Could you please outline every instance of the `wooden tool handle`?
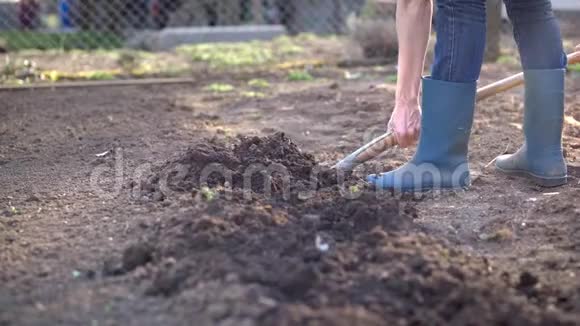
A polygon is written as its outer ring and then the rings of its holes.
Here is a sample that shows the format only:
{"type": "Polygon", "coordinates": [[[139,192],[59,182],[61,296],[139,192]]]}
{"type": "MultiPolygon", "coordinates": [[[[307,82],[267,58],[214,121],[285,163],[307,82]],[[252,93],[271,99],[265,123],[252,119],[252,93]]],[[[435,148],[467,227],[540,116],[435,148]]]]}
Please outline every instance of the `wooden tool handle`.
{"type": "MultiPolygon", "coordinates": [[[[501,92],[505,91],[523,84],[524,80],[524,73],[519,73],[512,76],[501,80],[480,88],[477,91],[476,99],[480,100],[484,99],[501,92]]],[[[580,63],[580,51],[572,53],[567,56],[568,64],[573,64],[580,63]]]]}
{"type": "Polygon", "coordinates": [[[374,140],[372,144],[368,148],[364,149],[361,153],[356,156],[356,161],[364,162],[369,160],[375,157],[389,148],[391,148],[397,145],[396,137],[390,132],[385,134],[374,140]]]}
{"type": "Polygon", "coordinates": [[[517,74],[509,77],[493,83],[480,88],[477,91],[476,97],[476,101],[482,100],[492,96],[500,92],[506,91],[520,85],[524,83],[524,76],[522,72],[517,74]]]}

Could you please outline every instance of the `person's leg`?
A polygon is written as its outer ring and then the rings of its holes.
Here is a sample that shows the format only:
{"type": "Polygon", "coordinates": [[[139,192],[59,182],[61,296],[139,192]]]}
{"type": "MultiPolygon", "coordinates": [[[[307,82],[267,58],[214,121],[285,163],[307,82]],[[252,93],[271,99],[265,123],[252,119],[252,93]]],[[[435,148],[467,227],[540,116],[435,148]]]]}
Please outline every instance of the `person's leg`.
{"type": "Polygon", "coordinates": [[[437,40],[435,47],[434,60],[431,70],[432,79],[451,82],[475,82],[479,78],[483,57],[485,45],[486,21],[485,0],[437,0],[436,28],[437,40]]]}
{"type": "Polygon", "coordinates": [[[559,26],[556,18],[553,12],[550,0],[504,0],[509,18],[512,23],[514,37],[518,46],[522,65],[524,70],[555,69],[561,69],[566,67],[566,56],[563,50],[562,40],[559,26]]]}
{"type": "Polygon", "coordinates": [[[496,166],[499,171],[510,174],[526,176],[542,186],[558,186],[567,182],[567,171],[562,149],[561,141],[563,122],[564,100],[564,81],[566,58],[563,50],[559,27],[551,9],[551,4],[549,0],[505,0],[507,11],[513,26],[514,36],[518,45],[525,77],[525,101],[524,124],[525,143],[514,155],[503,155],[497,158],[496,166]]]}
{"type": "Polygon", "coordinates": [[[412,160],[398,169],[378,175],[370,175],[367,180],[379,188],[410,192],[444,188],[466,188],[470,183],[467,156],[468,142],[472,125],[475,100],[476,84],[482,64],[485,41],[485,0],[437,0],[437,13],[436,20],[437,42],[435,48],[435,57],[431,76],[423,79],[422,118],[420,138],[416,153],[412,160]]]}

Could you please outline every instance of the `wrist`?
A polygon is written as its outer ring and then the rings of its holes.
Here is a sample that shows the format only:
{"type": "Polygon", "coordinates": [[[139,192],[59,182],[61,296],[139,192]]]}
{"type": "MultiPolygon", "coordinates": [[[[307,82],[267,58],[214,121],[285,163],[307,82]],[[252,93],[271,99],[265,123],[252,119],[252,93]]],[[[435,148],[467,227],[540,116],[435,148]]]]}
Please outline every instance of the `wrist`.
{"type": "Polygon", "coordinates": [[[409,108],[407,109],[417,108],[419,105],[419,101],[417,97],[413,98],[397,98],[395,102],[395,106],[398,108],[409,108]]]}

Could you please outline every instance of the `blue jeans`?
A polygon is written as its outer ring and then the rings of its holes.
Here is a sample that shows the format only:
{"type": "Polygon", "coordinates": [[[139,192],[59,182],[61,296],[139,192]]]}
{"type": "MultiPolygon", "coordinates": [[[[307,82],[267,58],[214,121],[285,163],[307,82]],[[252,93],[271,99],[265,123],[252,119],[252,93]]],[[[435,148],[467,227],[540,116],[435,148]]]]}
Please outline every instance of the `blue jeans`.
{"type": "MultiPolygon", "coordinates": [[[[485,0],[437,0],[436,26],[437,38],[434,62],[432,68],[432,79],[455,82],[473,82],[479,78],[485,46],[486,20],[485,0]]],[[[566,56],[563,49],[559,26],[553,13],[550,0],[504,0],[508,15],[512,23],[514,36],[520,53],[523,70],[536,69],[557,69],[566,67],[566,56]]]]}

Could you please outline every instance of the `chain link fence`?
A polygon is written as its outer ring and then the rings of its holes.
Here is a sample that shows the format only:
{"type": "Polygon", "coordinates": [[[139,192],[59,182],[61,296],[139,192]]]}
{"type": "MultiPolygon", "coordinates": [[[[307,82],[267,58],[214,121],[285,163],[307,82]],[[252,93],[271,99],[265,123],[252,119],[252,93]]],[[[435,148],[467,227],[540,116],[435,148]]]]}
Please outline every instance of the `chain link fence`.
{"type": "MultiPolygon", "coordinates": [[[[136,0],[0,0],[0,52],[15,51],[26,49],[85,49],[134,47],[140,35],[171,29],[202,27],[229,27],[228,31],[246,28],[250,26],[278,26],[282,32],[290,34],[309,33],[338,35],[352,32],[349,28],[349,18],[363,14],[370,7],[369,3],[388,8],[386,14],[380,10],[382,17],[394,16],[395,0],[136,0]]],[[[564,31],[577,30],[577,20],[580,4],[577,0],[553,0],[554,8],[560,11],[573,12],[573,19],[568,19],[563,26],[564,31]]],[[[201,41],[207,42],[220,41],[212,35],[205,35],[201,41]]]]}
{"type": "MultiPolygon", "coordinates": [[[[343,34],[347,32],[347,21],[350,16],[360,14],[364,9],[366,0],[174,0],[0,0],[0,50],[13,51],[24,49],[74,49],[117,48],[126,46],[128,40],[143,31],[151,32],[174,28],[220,26],[280,26],[288,34],[308,33],[325,34],[343,34]]],[[[395,2],[387,0],[377,2],[395,2]]]]}

